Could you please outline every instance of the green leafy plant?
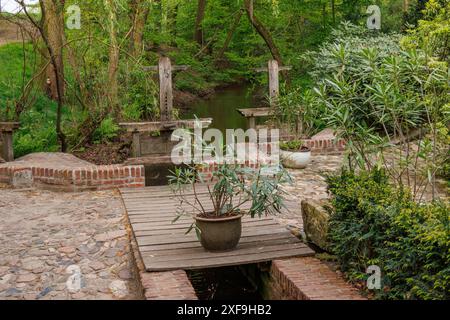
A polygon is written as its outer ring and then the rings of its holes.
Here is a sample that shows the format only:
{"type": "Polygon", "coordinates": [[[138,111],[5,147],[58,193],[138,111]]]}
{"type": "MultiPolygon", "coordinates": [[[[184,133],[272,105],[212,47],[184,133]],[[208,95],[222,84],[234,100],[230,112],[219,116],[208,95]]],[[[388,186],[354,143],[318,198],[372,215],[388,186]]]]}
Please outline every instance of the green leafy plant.
{"type": "MultiPolygon", "coordinates": [[[[320,104],[326,121],[347,143],[348,166],[351,170],[362,169],[370,170],[383,167],[389,176],[398,186],[408,188],[415,199],[421,200],[427,188],[431,186],[433,199],[436,197],[435,186],[435,176],[442,164],[448,156],[449,145],[439,141],[439,123],[448,123],[448,118],[444,106],[449,102],[447,64],[427,55],[424,51],[415,49],[406,51],[399,49],[397,37],[375,36],[381,41],[375,45],[372,36],[366,39],[355,40],[347,34],[344,27],[344,35],[334,43],[323,47],[316,61],[313,75],[316,79],[315,96],[315,104],[320,104]],[[351,43],[360,43],[354,48],[351,43]]],[[[359,32],[357,28],[353,32],[359,32]]]]}
{"type": "Polygon", "coordinates": [[[420,204],[412,201],[407,193],[389,184],[387,175],[383,171],[376,170],[369,172],[363,171],[358,174],[347,171],[328,177],[329,190],[332,196],[332,212],[329,228],[329,237],[332,252],[337,256],[340,267],[352,281],[360,282],[367,280],[366,268],[371,265],[380,266],[382,273],[382,289],[374,292],[376,297],[386,299],[448,299],[450,291],[450,207],[448,203],[437,202],[426,204],[420,204]]]}
{"type": "Polygon", "coordinates": [[[169,183],[172,189],[179,198],[180,205],[187,204],[192,210],[188,211],[182,208],[180,214],[193,213],[202,217],[220,217],[246,213],[252,217],[277,213],[283,208],[283,192],[279,185],[283,182],[289,181],[289,175],[284,169],[279,168],[270,175],[264,173],[263,169],[255,170],[247,168],[238,168],[234,165],[226,164],[220,164],[212,173],[213,186],[207,185],[208,195],[208,201],[200,200],[198,192],[198,185],[206,183],[195,167],[181,168],[179,167],[172,171],[169,177],[169,183]],[[188,200],[185,193],[186,190],[191,188],[194,193],[194,201],[188,200]],[[242,209],[246,204],[251,204],[250,209],[242,209]],[[212,209],[207,209],[211,207],[207,203],[212,204],[212,209]]]}
{"type": "Polygon", "coordinates": [[[303,146],[303,141],[301,140],[289,140],[291,141],[286,141],[280,142],[280,147],[282,150],[291,151],[300,151],[303,146]]]}
{"type": "Polygon", "coordinates": [[[101,122],[100,126],[96,129],[93,136],[95,144],[96,143],[101,143],[110,141],[117,137],[120,130],[120,127],[116,124],[112,118],[109,117],[107,118],[101,122]]]}

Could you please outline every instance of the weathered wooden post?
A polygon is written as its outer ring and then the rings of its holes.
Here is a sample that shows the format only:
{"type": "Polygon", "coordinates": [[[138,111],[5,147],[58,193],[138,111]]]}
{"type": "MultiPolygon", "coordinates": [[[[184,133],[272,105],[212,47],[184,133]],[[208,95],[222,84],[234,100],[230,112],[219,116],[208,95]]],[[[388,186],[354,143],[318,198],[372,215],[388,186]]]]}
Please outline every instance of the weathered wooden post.
{"type": "Polygon", "coordinates": [[[269,91],[270,105],[271,107],[276,105],[276,102],[279,96],[279,72],[281,71],[285,71],[290,70],[293,68],[290,66],[285,66],[279,67],[278,61],[276,60],[269,60],[268,63],[268,67],[266,68],[259,68],[255,70],[258,72],[268,72],[269,87],[269,91]]]}
{"type": "MultiPolygon", "coordinates": [[[[171,133],[178,128],[194,128],[195,120],[174,120],[172,116],[173,104],[173,96],[172,71],[187,70],[189,66],[172,66],[169,57],[161,57],[157,66],[148,66],[143,69],[147,71],[159,72],[160,121],[152,122],[121,123],[119,124],[132,134],[132,158],[159,157],[159,156],[168,157],[172,149],[176,142],[171,141],[171,133]],[[159,132],[158,136],[153,135],[154,132],[159,132]]],[[[199,119],[204,127],[208,127],[211,123],[213,119],[208,118],[204,119],[199,119]]],[[[161,159],[156,161],[162,161],[161,159]]]]}
{"type": "Polygon", "coordinates": [[[132,156],[135,158],[141,157],[141,153],[140,134],[141,134],[138,130],[134,130],[132,133],[132,156]]]}
{"type": "Polygon", "coordinates": [[[169,57],[160,57],[158,66],[154,66],[144,67],[144,70],[149,71],[159,71],[160,99],[160,122],[168,122],[172,120],[173,98],[172,71],[182,71],[186,70],[190,67],[185,65],[177,66],[172,66],[169,57]]]}
{"type": "Polygon", "coordinates": [[[161,122],[171,121],[172,119],[173,100],[172,81],[172,68],[170,59],[167,57],[161,57],[159,63],[159,68],[160,90],[160,104],[161,122]]]}
{"type": "Polygon", "coordinates": [[[3,141],[2,156],[5,161],[9,162],[14,160],[13,143],[13,131],[19,128],[19,123],[17,122],[0,122],[0,132],[3,141]]]}
{"type": "Polygon", "coordinates": [[[248,127],[254,129],[256,128],[256,117],[264,117],[269,115],[273,108],[277,105],[277,101],[279,96],[279,71],[285,71],[293,69],[291,66],[284,66],[280,67],[277,60],[269,60],[267,68],[258,68],[254,70],[257,72],[268,72],[269,88],[269,98],[270,108],[260,108],[238,109],[238,112],[242,115],[247,118],[248,123],[248,127]]]}

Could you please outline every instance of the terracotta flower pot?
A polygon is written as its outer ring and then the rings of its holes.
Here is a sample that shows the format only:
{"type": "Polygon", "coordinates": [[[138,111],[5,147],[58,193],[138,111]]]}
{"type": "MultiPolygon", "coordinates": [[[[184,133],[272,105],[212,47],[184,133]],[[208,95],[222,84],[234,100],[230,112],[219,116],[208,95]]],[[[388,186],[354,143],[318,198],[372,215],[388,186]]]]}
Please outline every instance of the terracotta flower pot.
{"type": "Polygon", "coordinates": [[[241,236],[242,226],[241,220],[242,214],[233,216],[221,218],[211,218],[197,217],[195,218],[197,227],[200,229],[200,242],[205,249],[211,251],[227,251],[235,248],[239,242],[241,236]]]}

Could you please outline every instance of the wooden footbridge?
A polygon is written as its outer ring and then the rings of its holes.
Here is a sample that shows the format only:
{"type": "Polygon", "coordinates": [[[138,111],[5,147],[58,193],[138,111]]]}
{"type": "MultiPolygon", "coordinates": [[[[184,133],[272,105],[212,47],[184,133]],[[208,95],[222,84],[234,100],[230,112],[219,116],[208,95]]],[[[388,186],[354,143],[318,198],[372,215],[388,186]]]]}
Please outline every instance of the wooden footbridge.
{"type": "MultiPolygon", "coordinates": [[[[284,227],[280,225],[271,217],[256,218],[244,217],[243,222],[242,238],[237,248],[231,251],[223,252],[209,252],[202,248],[194,232],[185,234],[188,227],[192,222],[192,217],[184,217],[172,224],[179,203],[168,186],[158,186],[139,189],[120,189],[121,193],[138,246],[139,250],[147,271],[164,271],[182,269],[187,270],[246,264],[270,261],[274,259],[298,256],[310,256],[315,253],[284,227]]],[[[199,191],[200,197],[207,207],[207,191],[206,186],[199,191]]],[[[298,205],[290,203],[287,208],[298,209],[298,205]]]]}

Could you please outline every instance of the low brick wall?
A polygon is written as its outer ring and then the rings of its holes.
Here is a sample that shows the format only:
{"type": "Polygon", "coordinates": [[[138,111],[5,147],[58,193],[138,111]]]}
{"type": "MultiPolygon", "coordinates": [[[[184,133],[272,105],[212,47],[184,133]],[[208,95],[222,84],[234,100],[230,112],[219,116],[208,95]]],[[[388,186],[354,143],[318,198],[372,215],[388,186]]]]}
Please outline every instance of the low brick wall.
{"type": "Polygon", "coordinates": [[[304,144],[311,149],[312,154],[319,154],[323,155],[330,154],[340,154],[345,151],[346,144],[344,140],[328,139],[319,139],[309,139],[303,140],[304,144]]]}
{"type": "Polygon", "coordinates": [[[312,257],[306,257],[302,258],[294,258],[283,260],[274,260],[268,272],[268,279],[265,279],[264,298],[274,300],[365,300],[358,290],[348,283],[341,277],[324,263],[316,258],[312,257]]]}
{"type": "Polygon", "coordinates": [[[65,191],[99,190],[106,189],[126,187],[145,187],[145,174],[143,166],[123,166],[119,165],[101,166],[79,167],[59,169],[55,169],[50,167],[24,166],[16,166],[11,164],[0,165],[0,182],[12,185],[16,187],[26,187],[37,186],[46,189],[51,189],[65,191]]]}
{"type": "Polygon", "coordinates": [[[144,295],[147,300],[196,300],[198,299],[185,271],[181,270],[175,270],[177,271],[159,272],[145,272],[141,273],[141,282],[144,289],[144,295]]]}

